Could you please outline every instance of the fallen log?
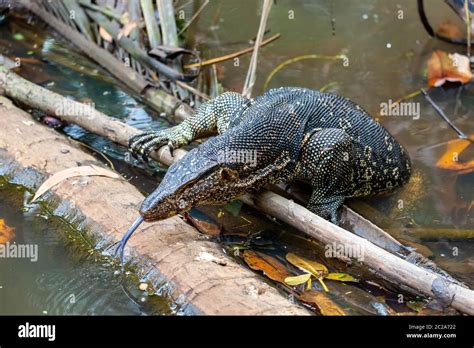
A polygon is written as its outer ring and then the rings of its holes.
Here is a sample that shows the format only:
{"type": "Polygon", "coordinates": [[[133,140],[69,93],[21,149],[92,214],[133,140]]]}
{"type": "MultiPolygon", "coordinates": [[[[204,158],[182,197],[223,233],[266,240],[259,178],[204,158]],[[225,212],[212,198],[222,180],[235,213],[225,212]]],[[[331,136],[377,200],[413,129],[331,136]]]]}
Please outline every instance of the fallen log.
{"type": "MultiPolygon", "coordinates": [[[[311,313],[300,305],[291,302],[289,298],[263,280],[255,273],[223,254],[220,245],[202,237],[192,226],[175,217],[147,227],[129,243],[128,253],[133,255],[133,268],[141,279],[152,285],[155,292],[160,289],[165,291],[186,314],[227,315],[307,315],[311,313]]],[[[103,166],[95,157],[82,151],[79,145],[54,131],[35,122],[31,122],[31,115],[14,106],[11,100],[0,96],[0,174],[13,183],[21,183],[31,190],[35,190],[50,176],[60,171],[81,165],[103,166]]],[[[53,187],[41,202],[47,210],[62,218],[83,233],[92,236],[98,250],[119,240],[127,227],[136,216],[136,206],[145,198],[136,188],[125,180],[98,176],[87,176],[78,180],[68,179],[53,187]]]]}
{"type": "MultiPolygon", "coordinates": [[[[474,314],[474,292],[449,278],[420,267],[411,263],[352,233],[330,223],[297,204],[272,192],[265,191],[255,195],[246,195],[241,199],[246,203],[256,207],[263,212],[289,224],[326,244],[349,245],[360,247],[364,252],[364,259],[354,261],[360,261],[379,276],[406,290],[439,300],[442,304],[449,305],[463,313],[474,314]]],[[[79,117],[73,114],[58,110],[58,106],[67,103],[73,103],[75,110],[88,107],[38,86],[20,77],[3,66],[0,66],[0,86],[8,96],[28,105],[59,117],[66,121],[79,125],[89,131],[107,138],[119,144],[126,146],[130,136],[136,134],[138,130],[95,110],[91,110],[88,115],[79,117]]],[[[151,157],[161,163],[169,165],[185,155],[186,151],[179,149],[175,150],[172,157],[166,146],[151,153],[151,157]]],[[[337,256],[344,261],[348,261],[346,256],[337,256]]]]}

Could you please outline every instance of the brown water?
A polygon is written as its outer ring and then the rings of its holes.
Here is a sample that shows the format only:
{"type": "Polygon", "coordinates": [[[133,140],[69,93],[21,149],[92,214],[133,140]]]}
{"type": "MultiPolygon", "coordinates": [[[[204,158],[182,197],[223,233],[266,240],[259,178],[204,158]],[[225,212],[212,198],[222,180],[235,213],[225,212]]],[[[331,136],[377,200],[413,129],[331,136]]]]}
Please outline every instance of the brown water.
{"type": "MultiPolygon", "coordinates": [[[[407,187],[388,197],[349,202],[355,209],[402,241],[410,244],[462,281],[474,287],[474,223],[472,202],[474,198],[474,173],[461,175],[436,168],[435,163],[445,150],[445,142],[454,139],[456,135],[439,117],[421,95],[410,100],[420,106],[420,117],[379,117],[382,103],[398,99],[426,85],[425,63],[434,49],[464,52],[464,48],[429,39],[420,24],[413,1],[279,1],[273,6],[267,26],[274,33],[282,33],[281,39],[260,50],[257,79],[254,95],[262,93],[265,80],[276,66],[288,59],[309,54],[330,55],[345,54],[348,58],[348,65],[339,60],[304,60],[289,65],[277,72],[269,84],[269,88],[293,85],[326,90],[349,97],[370,112],[408,149],[415,169],[414,179],[407,187]],[[404,19],[398,18],[401,9],[404,19]],[[398,208],[402,199],[403,209],[398,208]]],[[[56,35],[16,19],[5,22],[0,28],[0,52],[8,55],[34,58],[39,62],[25,63],[22,74],[48,88],[83,101],[93,101],[98,109],[137,127],[163,128],[169,125],[112,79],[102,70],[76,53],[56,35]],[[14,40],[13,33],[23,33],[24,40],[14,40]]],[[[270,220],[254,210],[243,207],[235,217],[224,207],[202,209],[222,224],[228,232],[222,240],[229,253],[235,245],[246,245],[280,258],[290,250],[329,265],[331,271],[343,271],[367,280],[376,280],[362,270],[349,267],[324,259],[323,250],[289,227],[270,220]]],[[[256,35],[259,19],[257,1],[224,0],[211,2],[188,31],[190,46],[200,50],[204,59],[219,56],[250,46],[249,40],[256,35]]],[[[385,303],[397,310],[407,311],[396,304],[398,289],[380,292],[365,284],[359,286],[331,284],[331,297],[351,314],[384,313],[385,303]]],[[[145,168],[140,163],[126,164],[124,149],[74,126],[68,126],[62,131],[108,155],[120,171],[132,177],[134,182],[146,193],[153,189],[154,180],[147,175],[152,171],[160,178],[164,172],[157,166],[145,168]]],[[[474,101],[472,86],[451,86],[430,91],[433,98],[466,134],[473,134],[474,121],[469,115],[474,101]]],[[[25,300],[29,293],[18,293],[3,287],[2,291],[12,298],[19,297],[17,304],[0,313],[37,313],[42,307],[53,306],[61,313],[86,313],[86,309],[68,312],[68,301],[51,291],[36,292],[42,306],[32,307],[25,300]]],[[[238,60],[218,64],[218,77],[224,88],[241,91],[250,56],[243,56],[238,60]]],[[[45,282],[50,285],[77,280],[82,277],[71,269],[81,269],[84,259],[79,256],[66,268],[61,268],[45,282]]],[[[428,12],[433,25],[445,18],[456,20],[442,1],[433,0],[428,12]]],[[[16,210],[0,204],[0,218],[7,216],[10,224],[17,226],[25,224],[20,202],[16,210]]],[[[26,282],[23,288],[37,289],[36,269],[24,268],[21,273],[26,282]]],[[[53,243],[55,250],[64,250],[64,256],[82,254],[59,237],[53,243]]],[[[113,274],[113,269],[103,269],[100,261],[88,261],[87,266],[100,274],[113,274]]],[[[141,311],[132,302],[111,312],[136,314],[141,311]]],[[[163,310],[164,299],[160,305],[143,313],[169,313],[171,309],[163,310]]],[[[113,278],[106,277],[106,292],[118,286],[113,278]]],[[[41,265],[44,272],[56,269],[52,260],[41,265]]],[[[473,159],[472,147],[461,156],[462,160],[473,159]]],[[[188,18],[198,6],[188,5],[185,9],[188,18]]],[[[96,313],[103,313],[105,305],[98,305],[96,313]]],[[[7,191],[0,189],[0,198],[7,197],[7,191]]],[[[16,276],[11,272],[5,278],[8,282],[16,276]]],[[[95,296],[86,292],[83,302],[95,296]]],[[[23,229],[26,237],[32,232],[28,229],[23,229]]]]}

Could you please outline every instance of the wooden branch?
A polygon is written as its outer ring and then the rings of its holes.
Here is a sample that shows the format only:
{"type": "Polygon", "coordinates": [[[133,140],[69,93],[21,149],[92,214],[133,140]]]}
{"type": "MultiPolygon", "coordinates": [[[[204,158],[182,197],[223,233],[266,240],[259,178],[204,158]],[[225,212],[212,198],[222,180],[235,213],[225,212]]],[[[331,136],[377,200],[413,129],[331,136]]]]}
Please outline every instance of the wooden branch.
{"type": "Polygon", "coordinates": [[[86,10],[86,13],[91,17],[93,21],[100,25],[113,37],[114,41],[126,51],[135,59],[141,62],[160,73],[167,78],[173,80],[192,80],[196,76],[183,74],[176,70],[154,59],[147,54],[147,52],[141,49],[136,42],[127,37],[123,36],[119,38],[120,28],[118,23],[110,21],[102,14],[91,10],[86,10]]]}
{"type": "MultiPolygon", "coordinates": [[[[179,47],[179,43],[176,24],[174,8],[172,0],[156,0],[156,2],[160,19],[160,28],[161,26],[163,44],[164,46],[175,47],[179,47]]],[[[172,88],[174,92],[178,91],[182,99],[186,99],[189,95],[187,91],[183,88],[172,85],[172,88]]],[[[182,64],[182,60],[178,58],[173,61],[171,66],[177,71],[181,73],[183,72],[182,64]]]]}
{"type": "MultiPolygon", "coordinates": [[[[253,52],[255,47],[253,46],[248,48],[226,55],[219,57],[214,58],[198,63],[188,64],[183,67],[187,69],[191,68],[202,67],[226,61],[243,55],[249,53],[253,52]]],[[[282,35],[278,33],[263,41],[261,43],[259,47],[263,47],[279,38],[282,35]]]]}
{"type": "Polygon", "coordinates": [[[142,92],[148,84],[145,79],[119,61],[108,51],[99,47],[79,33],[71,28],[43,9],[35,2],[27,0],[22,0],[21,4],[26,8],[38,16],[64,36],[71,42],[82,50],[85,54],[98,63],[134,91],[142,92]]]}
{"type": "MultiPolygon", "coordinates": [[[[355,261],[360,262],[365,265],[377,275],[406,290],[410,290],[436,299],[447,306],[451,306],[464,313],[474,315],[474,291],[460,285],[438,274],[422,268],[386,251],[365,239],[328,222],[301,206],[272,192],[266,191],[253,195],[246,195],[242,197],[242,201],[300,230],[327,245],[337,245],[358,247],[363,251],[363,258],[355,261]]],[[[126,146],[131,135],[136,134],[138,130],[106,115],[96,110],[92,110],[88,115],[82,116],[71,115],[60,110],[59,106],[65,103],[73,103],[75,111],[84,105],[47,90],[24,79],[0,65],[0,88],[4,88],[5,94],[33,108],[40,109],[50,114],[55,115],[68,122],[76,124],[91,132],[105,137],[119,144],[126,146]]],[[[151,157],[167,166],[186,155],[186,150],[179,149],[175,150],[172,157],[166,146],[151,153],[151,157]]],[[[342,260],[347,261],[345,257],[340,256],[342,260]]],[[[72,108],[62,108],[68,111],[72,108]]]]}
{"type": "Polygon", "coordinates": [[[199,15],[204,9],[208,4],[210,0],[205,0],[205,1],[201,7],[196,11],[192,17],[180,31],[178,34],[179,35],[181,34],[189,28],[189,27],[199,15]]]}
{"type": "Polygon", "coordinates": [[[261,44],[265,30],[266,24],[273,2],[272,0],[264,0],[261,18],[257,35],[254,48],[249,66],[248,72],[246,78],[243,89],[242,94],[245,97],[250,98],[251,96],[256,79],[256,70],[258,59],[258,54],[259,48],[261,44]]]}
{"type": "Polygon", "coordinates": [[[140,0],[141,7],[145,22],[148,36],[150,45],[151,48],[155,48],[159,46],[161,39],[159,30],[157,22],[155,17],[155,13],[152,0],[140,0]]]}
{"type": "Polygon", "coordinates": [[[88,40],[78,32],[74,30],[40,7],[37,2],[26,0],[21,0],[21,4],[27,9],[39,17],[84,52],[89,57],[107,70],[114,76],[121,81],[134,92],[138,94],[142,94],[145,102],[158,111],[167,113],[173,121],[179,122],[193,114],[192,109],[174,97],[159,89],[149,86],[147,81],[143,77],[120,61],[111,53],[88,40]]]}
{"type": "Polygon", "coordinates": [[[90,24],[89,20],[86,15],[83,9],[76,0],[63,0],[64,5],[70,12],[74,13],[75,19],[74,21],[77,25],[81,31],[89,40],[94,41],[94,36],[90,24]]]}
{"type": "Polygon", "coordinates": [[[100,6],[95,5],[86,0],[79,0],[79,3],[83,6],[91,10],[99,12],[107,16],[120,22],[122,22],[122,15],[116,11],[112,9],[106,7],[100,6]]]}

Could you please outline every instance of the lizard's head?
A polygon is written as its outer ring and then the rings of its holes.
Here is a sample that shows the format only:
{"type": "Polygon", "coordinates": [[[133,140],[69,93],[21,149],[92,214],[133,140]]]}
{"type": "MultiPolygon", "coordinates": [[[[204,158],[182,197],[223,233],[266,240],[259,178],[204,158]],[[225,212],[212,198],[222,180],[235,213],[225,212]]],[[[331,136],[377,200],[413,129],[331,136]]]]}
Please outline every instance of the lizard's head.
{"type": "Polygon", "coordinates": [[[199,204],[218,204],[227,202],[236,198],[245,192],[252,184],[250,178],[252,166],[257,158],[237,158],[216,150],[216,146],[211,139],[186,154],[182,159],[170,166],[165,176],[157,189],[148,196],[141,205],[140,214],[147,221],[154,221],[164,219],[186,211],[199,204]]]}

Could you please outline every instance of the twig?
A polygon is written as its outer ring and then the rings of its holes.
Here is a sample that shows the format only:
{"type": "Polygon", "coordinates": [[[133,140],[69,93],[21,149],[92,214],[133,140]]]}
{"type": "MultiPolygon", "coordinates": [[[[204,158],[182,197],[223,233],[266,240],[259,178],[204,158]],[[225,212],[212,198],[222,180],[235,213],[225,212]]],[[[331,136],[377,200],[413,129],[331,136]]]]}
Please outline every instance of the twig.
{"type": "Polygon", "coordinates": [[[255,43],[254,49],[249,67],[249,68],[242,93],[243,97],[250,97],[255,83],[256,77],[256,70],[258,58],[258,51],[262,41],[265,30],[266,24],[268,17],[273,1],[271,0],[264,0],[264,2],[262,10],[262,14],[257,36],[255,43]]]}
{"type": "Polygon", "coordinates": [[[209,3],[209,0],[206,0],[202,6],[197,10],[190,20],[178,33],[178,35],[182,34],[182,33],[188,29],[188,28],[192,23],[199,15],[209,3]]]}
{"type": "Polygon", "coordinates": [[[304,60],[313,59],[325,59],[332,60],[341,59],[346,59],[347,57],[343,54],[332,56],[315,54],[312,54],[308,55],[304,55],[289,59],[285,61],[280,64],[270,73],[265,82],[264,85],[263,89],[266,90],[271,80],[277,72],[287,65],[300,61],[304,60]]]}
{"type": "Polygon", "coordinates": [[[194,0],[190,0],[185,3],[181,5],[176,7],[175,10],[177,12],[183,9],[192,3],[193,3],[194,0]]]}
{"type": "Polygon", "coordinates": [[[422,92],[426,99],[432,106],[435,110],[448,125],[457,133],[459,138],[462,139],[468,139],[468,138],[457,126],[453,124],[450,120],[445,114],[443,110],[435,103],[429,95],[426,90],[422,89],[421,88],[421,92],[422,92]]]}
{"type": "Polygon", "coordinates": [[[467,55],[470,59],[471,55],[471,14],[469,8],[469,0],[465,0],[464,3],[464,7],[466,19],[467,31],[467,55]]]}
{"type": "Polygon", "coordinates": [[[122,22],[123,20],[122,16],[114,10],[109,8],[98,6],[93,4],[88,1],[84,0],[79,0],[79,3],[83,6],[91,10],[93,10],[101,13],[109,17],[118,21],[123,24],[122,22]]]}
{"type": "Polygon", "coordinates": [[[206,100],[210,100],[211,98],[207,95],[204,93],[181,81],[177,80],[176,79],[176,84],[181,87],[206,100]]]}
{"type": "Polygon", "coordinates": [[[70,137],[69,138],[69,139],[85,147],[101,156],[109,165],[111,169],[115,171],[116,170],[115,167],[112,162],[105,154],[91,146],[85,143],[70,137]]]}
{"type": "MultiPolygon", "coordinates": [[[[189,68],[202,67],[218,63],[232,59],[243,55],[251,52],[256,48],[254,47],[250,47],[230,54],[219,57],[214,58],[198,63],[189,64],[184,66],[184,68],[189,69],[189,68]]],[[[263,47],[279,38],[282,35],[278,33],[269,38],[262,42],[261,43],[259,47],[263,47]]]]}

